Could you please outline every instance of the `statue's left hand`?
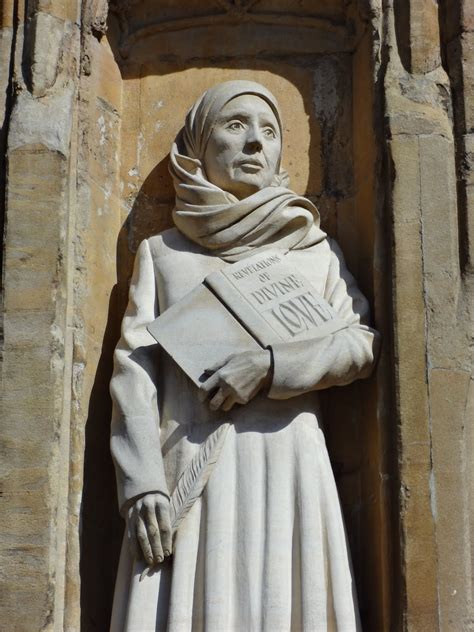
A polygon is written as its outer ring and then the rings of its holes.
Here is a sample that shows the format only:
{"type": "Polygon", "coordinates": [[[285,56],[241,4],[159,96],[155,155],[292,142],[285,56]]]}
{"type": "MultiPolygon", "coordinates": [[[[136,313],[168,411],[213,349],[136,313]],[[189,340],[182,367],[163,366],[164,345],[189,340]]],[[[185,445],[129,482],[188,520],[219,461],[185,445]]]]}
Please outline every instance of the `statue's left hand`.
{"type": "Polygon", "coordinates": [[[272,360],[270,350],[248,351],[228,357],[223,364],[207,368],[205,373],[211,373],[210,377],[200,387],[202,400],[208,399],[210,408],[215,411],[220,408],[225,411],[230,410],[234,404],[245,404],[257,394],[267,383],[270,377],[272,360]]]}

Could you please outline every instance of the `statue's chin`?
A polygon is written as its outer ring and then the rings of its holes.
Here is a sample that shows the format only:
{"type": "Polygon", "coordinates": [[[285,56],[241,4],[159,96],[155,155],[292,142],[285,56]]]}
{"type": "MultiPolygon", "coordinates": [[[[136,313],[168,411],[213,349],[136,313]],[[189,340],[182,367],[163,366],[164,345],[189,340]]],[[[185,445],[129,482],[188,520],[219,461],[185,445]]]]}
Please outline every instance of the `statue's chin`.
{"type": "Polygon", "coordinates": [[[231,185],[227,187],[227,190],[240,200],[246,198],[269,185],[270,184],[260,178],[256,177],[256,174],[247,174],[244,177],[234,180],[231,185]]]}

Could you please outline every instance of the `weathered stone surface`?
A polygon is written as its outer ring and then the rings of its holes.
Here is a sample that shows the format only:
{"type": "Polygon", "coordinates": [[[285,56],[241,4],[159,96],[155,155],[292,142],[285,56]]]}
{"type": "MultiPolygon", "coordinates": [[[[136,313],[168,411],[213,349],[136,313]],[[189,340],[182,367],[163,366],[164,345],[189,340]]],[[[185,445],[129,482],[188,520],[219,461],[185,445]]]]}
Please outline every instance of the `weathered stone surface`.
{"type": "Polygon", "coordinates": [[[30,78],[33,96],[44,96],[47,90],[53,86],[58,74],[61,51],[61,47],[65,33],[65,25],[63,21],[46,13],[37,12],[32,19],[30,27],[33,33],[30,44],[31,48],[30,53],[31,60],[30,65],[30,78]],[[49,45],[46,48],[43,44],[46,39],[49,45]]]}
{"type": "MultiPolygon", "coordinates": [[[[418,308],[422,320],[416,341],[419,351],[419,367],[414,362],[414,357],[399,365],[397,391],[402,394],[402,375],[409,368],[411,386],[424,391],[425,407],[418,404],[419,418],[416,424],[405,414],[400,415],[400,454],[406,458],[400,473],[403,487],[400,499],[402,528],[405,532],[402,554],[405,562],[405,586],[403,592],[408,600],[403,629],[468,630],[472,619],[470,600],[471,565],[462,552],[472,546],[466,525],[473,510],[468,504],[461,480],[465,472],[465,450],[470,441],[465,429],[467,391],[472,363],[469,348],[472,331],[469,321],[468,281],[461,276],[462,253],[458,237],[464,242],[464,227],[467,220],[461,188],[456,186],[456,165],[452,124],[453,115],[455,130],[463,129],[464,108],[459,108],[461,91],[452,109],[448,78],[440,67],[422,75],[407,75],[400,63],[396,50],[392,49],[387,70],[387,109],[391,134],[398,134],[390,144],[391,169],[395,177],[392,202],[395,221],[412,217],[417,236],[413,233],[420,255],[417,263],[399,279],[400,255],[395,241],[394,295],[395,301],[401,284],[416,285],[418,308]],[[421,104],[429,118],[425,123],[409,120],[409,113],[416,112],[421,104]],[[407,186],[401,205],[397,184],[400,173],[407,186]],[[414,489],[419,504],[412,504],[414,489]],[[417,575],[422,567],[427,576],[417,575]],[[459,553],[458,563],[453,561],[459,553]]],[[[395,349],[402,344],[402,333],[395,325],[395,349]]],[[[459,66],[451,65],[455,71],[456,91],[460,84],[459,66]]],[[[458,145],[458,166],[465,163],[461,157],[462,145],[458,145]]],[[[395,238],[399,229],[395,224],[393,233],[395,238]]]]}
{"type": "Polygon", "coordinates": [[[8,146],[10,152],[27,145],[43,145],[50,150],[59,152],[66,157],[69,153],[73,99],[76,91],[74,85],[71,83],[60,93],[39,101],[26,91],[22,91],[17,99],[11,116],[9,141],[8,146]]]}
{"type": "Polygon", "coordinates": [[[441,61],[441,57],[439,43],[439,27],[438,4],[437,0],[421,0],[418,2],[410,3],[410,15],[409,19],[410,27],[410,71],[415,74],[420,73],[424,74],[433,70],[439,66],[441,61]]]}
{"type": "Polygon", "coordinates": [[[15,10],[11,16],[14,27],[6,109],[8,128],[8,162],[6,203],[8,231],[5,236],[4,258],[5,282],[3,322],[4,328],[2,375],[2,486],[5,491],[2,513],[4,539],[1,543],[2,589],[1,619],[16,630],[60,630],[64,611],[69,457],[69,393],[71,359],[70,228],[71,195],[70,164],[71,130],[74,124],[74,110],[79,34],[77,26],[44,16],[31,22],[27,40],[37,48],[36,65],[33,71],[26,56],[21,69],[24,26],[15,10]],[[40,100],[29,93],[22,79],[27,76],[36,78],[42,94],[58,82],[57,89],[40,100]],[[48,41],[52,26],[68,36],[67,45],[59,51],[59,36],[51,50],[39,44],[37,30],[43,43],[48,41]]]}
{"type": "Polygon", "coordinates": [[[455,323],[464,318],[462,289],[460,275],[454,151],[453,141],[434,135],[420,138],[420,156],[421,206],[423,210],[423,267],[428,329],[428,341],[427,350],[431,366],[442,366],[446,368],[465,367],[468,360],[466,353],[469,344],[467,331],[456,328],[446,328],[446,322],[455,323]]]}
{"type": "Polygon", "coordinates": [[[474,92],[474,77],[472,69],[474,56],[474,48],[472,28],[463,23],[462,9],[467,7],[467,2],[465,6],[458,6],[452,17],[452,22],[447,25],[444,35],[446,60],[453,90],[454,130],[456,138],[456,156],[459,196],[460,236],[460,249],[461,267],[472,274],[473,266],[473,230],[472,226],[473,208],[468,188],[472,178],[473,168],[470,136],[473,130],[474,120],[473,96],[474,92]]]}
{"type": "Polygon", "coordinates": [[[469,471],[471,454],[468,438],[468,427],[472,419],[466,415],[466,407],[470,382],[470,373],[465,372],[442,369],[431,369],[430,376],[431,410],[433,445],[433,473],[432,484],[436,489],[436,495],[433,501],[433,512],[436,520],[437,536],[437,551],[439,570],[440,630],[463,629],[463,619],[469,611],[471,595],[471,576],[472,560],[470,556],[472,537],[469,518],[469,486],[465,484],[469,471]]]}
{"type": "Polygon", "coordinates": [[[61,469],[60,443],[65,351],[64,284],[64,212],[52,215],[50,210],[65,202],[66,161],[62,155],[43,146],[29,146],[9,153],[9,169],[8,208],[11,221],[5,252],[6,275],[3,380],[3,477],[6,489],[2,514],[4,539],[2,543],[2,569],[5,574],[2,592],[2,619],[14,621],[16,630],[46,629],[53,617],[56,599],[56,572],[60,570],[65,556],[64,539],[61,534],[65,527],[64,521],[58,522],[56,498],[65,499],[58,474],[61,469]]]}

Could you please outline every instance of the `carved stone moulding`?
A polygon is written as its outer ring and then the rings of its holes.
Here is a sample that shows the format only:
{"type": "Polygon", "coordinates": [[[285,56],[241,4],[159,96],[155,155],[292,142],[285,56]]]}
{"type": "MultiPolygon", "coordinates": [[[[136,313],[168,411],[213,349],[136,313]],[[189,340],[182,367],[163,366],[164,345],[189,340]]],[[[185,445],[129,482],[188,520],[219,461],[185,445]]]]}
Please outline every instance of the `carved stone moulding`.
{"type": "Polygon", "coordinates": [[[209,51],[209,56],[234,56],[244,49],[246,54],[253,55],[264,54],[269,51],[273,54],[308,54],[346,52],[353,50],[356,29],[347,15],[347,4],[341,0],[316,2],[288,0],[205,0],[189,0],[181,2],[148,0],[113,0],[109,10],[118,17],[120,31],[118,47],[123,60],[133,56],[145,61],[151,56],[174,55],[189,59],[202,56],[202,51],[209,51]],[[189,31],[189,36],[183,37],[185,31],[189,31]]]}

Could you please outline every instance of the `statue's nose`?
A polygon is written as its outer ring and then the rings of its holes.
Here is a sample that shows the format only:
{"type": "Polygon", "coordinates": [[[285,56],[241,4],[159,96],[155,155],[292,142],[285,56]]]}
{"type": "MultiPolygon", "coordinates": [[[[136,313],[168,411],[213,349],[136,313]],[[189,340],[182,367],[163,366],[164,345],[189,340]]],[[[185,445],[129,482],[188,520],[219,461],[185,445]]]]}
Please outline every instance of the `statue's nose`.
{"type": "Polygon", "coordinates": [[[263,145],[262,133],[258,126],[254,125],[249,127],[246,143],[248,148],[254,151],[258,151],[262,149],[263,145]]]}

